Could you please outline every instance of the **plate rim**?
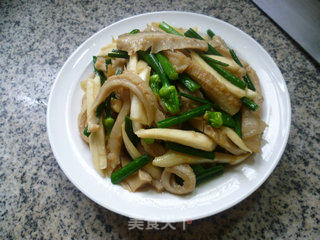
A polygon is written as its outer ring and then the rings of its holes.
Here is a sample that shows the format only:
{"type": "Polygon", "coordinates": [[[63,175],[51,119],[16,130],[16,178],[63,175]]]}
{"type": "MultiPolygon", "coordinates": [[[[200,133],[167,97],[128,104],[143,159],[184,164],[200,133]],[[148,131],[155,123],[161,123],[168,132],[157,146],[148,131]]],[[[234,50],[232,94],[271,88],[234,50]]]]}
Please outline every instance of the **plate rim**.
{"type": "MultiPolygon", "coordinates": [[[[81,186],[72,177],[63,165],[63,161],[59,159],[56,147],[52,140],[53,138],[50,131],[50,125],[51,111],[54,92],[59,78],[60,78],[67,64],[80,50],[84,45],[97,35],[104,31],[107,28],[131,19],[150,15],[165,14],[181,14],[192,15],[203,18],[213,19],[228,25],[233,29],[241,32],[256,43],[259,48],[269,57],[276,68],[279,72],[284,85],[285,98],[287,105],[288,116],[285,122],[288,127],[283,140],[281,148],[278,154],[278,159],[270,167],[262,179],[261,177],[254,186],[242,196],[231,203],[215,211],[208,211],[208,213],[199,214],[190,218],[192,220],[196,220],[217,214],[226,210],[238,204],[248,197],[259,188],[269,178],[281,159],[287,145],[291,126],[291,115],[292,113],[290,97],[288,89],[282,73],[278,66],[268,52],[257,41],[244,31],[223,20],[210,16],[202,14],[185,11],[158,11],[154,12],[150,12],[131,16],[120,20],[106,26],[92,35],[76,48],[63,64],[57,75],[51,88],[48,100],[46,115],[46,124],[50,145],[55,158],[63,172],[71,183],[77,187],[83,194],[96,203],[105,208],[118,214],[132,218],[148,221],[152,221],[155,219],[139,217],[134,214],[125,212],[104,203],[92,196],[81,186]]],[[[159,222],[180,222],[184,220],[178,217],[172,220],[167,219],[163,220],[156,219],[159,222]]]]}

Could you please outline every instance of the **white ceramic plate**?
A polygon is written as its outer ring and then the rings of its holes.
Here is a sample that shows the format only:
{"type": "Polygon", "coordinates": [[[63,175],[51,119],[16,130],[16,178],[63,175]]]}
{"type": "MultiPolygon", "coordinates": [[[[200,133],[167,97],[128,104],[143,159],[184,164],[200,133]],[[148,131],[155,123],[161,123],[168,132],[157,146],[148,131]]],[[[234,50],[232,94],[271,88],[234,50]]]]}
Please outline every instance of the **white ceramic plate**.
{"type": "Polygon", "coordinates": [[[289,132],[291,116],[290,100],[285,82],[278,67],[269,55],[258,43],[245,33],[231,25],[218,19],[198,14],[183,12],[155,12],[131,17],[113,24],[103,29],[88,39],[71,55],[62,68],[55,81],[49,99],[47,114],[47,125],[49,138],[53,152],[61,168],[74,185],[92,200],[104,207],[118,213],[132,218],[162,222],[173,222],[197,219],[215,214],[231,207],[247,197],[261,185],[271,173],[277,164],[285,148],[289,132]],[[101,47],[110,43],[112,38],[136,28],[144,29],[147,23],[158,22],[163,20],[173,26],[188,28],[198,26],[200,32],[204,32],[209,28],[222,37],[226,42],[232,48],[255,69],[260,79],[265,101],[263,105],[262,118],[268,125],[263,135],[264,143],[260,154],[255,155],[254,159],[237,166],[214,180],[197,187],[193,193],[183,197],[165,193],[160,194],[154,191],[131,193],[125,190],[121,186],[111,184],[110,180],[101,178],[93,167],[88,146],[82,141],[78,132],[77,119],[80,108],[80,104],[83,93],[80,88],[80,81],[86,79],[92,71],[92,56],[97,54],[101,47]]]}

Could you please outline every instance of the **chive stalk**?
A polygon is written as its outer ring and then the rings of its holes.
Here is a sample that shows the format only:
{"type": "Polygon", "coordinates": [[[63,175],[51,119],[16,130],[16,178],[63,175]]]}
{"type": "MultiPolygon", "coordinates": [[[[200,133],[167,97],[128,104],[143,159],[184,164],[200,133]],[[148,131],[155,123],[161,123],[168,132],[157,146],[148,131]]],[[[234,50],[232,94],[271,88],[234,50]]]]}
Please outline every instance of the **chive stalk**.
{"type": "Polygon", "coordinates": [[[180,81],[189,91],[194,92],[200,89],[200,85],[197,83],[192,79],[185,73],[184,73],[180,75],[179,79],[180,81]]]}
{"type": "Polygon", "coordinates": [[[152,161],[151,157],[148,155],[142,155],[120,169],[115,172],[111,175],[111,182],[114,184],[116,184],[120,182],[132,174],[152,161]]]}
{"type": "MultiPolygon", "coordinates": [[[[196,31],[191,28],[190,28],[183,34],[187,37],[193,38],[201,40],[204,40],[196,31]]],[[[208,52],[207,50],[206,54],[211,54],[215,55],[222,56],[212,45],[208,43],[208,52]]]]}
{"type": "Polygon", "coordinates": [[[177,116],[173,116],[165,119],[156,123],[159,128],[167,128],[174,125],[184,122],[185,122],[192,118],[200,116],[204,114],[207,109],[208,111],[211,107],[212,106],[209,104],[204,105],[196,108],[177,116]]]}
{"type": "Polygon", "coordinates": [[[240,79],[233,75],[228,71],[219,66],[213,61],[212,61],[213,59],[203,54],[200,54],[200,57],[211,67],[216,71],[223,77],[234,85],[244,90],[246,87],[246,83],[244,82],[240,79]]]}
{"type": "Polygon", "coordinates": [[[165,22],[163,20],[163,22],[159,24],[159,27],[164,31],[170,34],[174,34],[176,35],[183,36],[182,34],[177,31],[172,27],[165,22]]]}
{"type": "MultiPolygon", "coordinates": [[[[243,78],[247,85],[249,89],[250,89],[254,91],[256,90],[254,85],[251,80],[248,74],[246,74],[243,78]]],[[[241,67],[243,67],[243,66],[237,56],[235,52],[233,51],[235,50],[230,49],[229,51],[232,57],[237,64],[241,67]]]]}

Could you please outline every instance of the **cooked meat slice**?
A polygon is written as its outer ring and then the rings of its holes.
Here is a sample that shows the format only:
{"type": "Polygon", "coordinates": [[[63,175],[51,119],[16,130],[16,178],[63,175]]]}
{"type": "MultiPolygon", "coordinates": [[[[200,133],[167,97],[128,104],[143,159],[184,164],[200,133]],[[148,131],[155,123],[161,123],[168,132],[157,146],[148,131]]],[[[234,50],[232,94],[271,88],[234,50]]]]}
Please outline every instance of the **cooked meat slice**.
{"type": "Polygon", "coordinates": [[[163,52],[173,66],[175,70],[179,73],[181,73],[186,70],[189,65],[191,64],[191,60],[190,58],[185,56],[181,51],[174,51],[168,50],[163,52]]]}
{"type": "Polygon", "coordinates": [[[86,136],[85,136],[83,132],[86,126],[87,122],[87,110],[86,105],[87,107],[86,99],[86,95],[85,93],[82,99],[82,103],[80,112],[78,116],[78,127],[80,134],[80,135],[84,142],[89,143],[89,138],[86,136]]]}
{"type": "Polygon", "coordinates": [[[226,44],[224,40],[219,36],[215,35],[210,41],[208,41],[219,53],[226,57],[230,57],[230,58],[232,57],[226,44]]]}
{"type": "Polygon", "coordinates": [[[127,71],[120,75],[116,75],[109,78],[103,85],[100,90],[98,95],[93,104],[90,111],[92,122],[89,123],[89,131],[93,132],[97,130],[99,126],[97,126],[98,119],[95,115],[97,107],[108,97],[111,93],[120,88],[124,88],[129,89],[134,93],[143,104],[146,111],[147,121],[148,125],[151,125],[155,118],[155,114],[157,109],[157,103],[155,97],[147,83],[141,79],[137,74],[127,71]]]}
{"type": "Polygon", "coordinates": [[[146,153],[153,157],[156,157],[165,154],[166,150],[162,145],[156,142],[152,143],[154,144],[149,144],[145,143],[142,139],[141,144],[143,148],[146,153]]]}
{"type": "Polygon", "coordinates": [[[163,171],[161,179],[161,182],[164,188],[169,192],[180,195],[186,194],[191,192],[194,190],[196,182],[196,178],[194,173],[191,167],[187,164],[184,164],[175,166],[172,167],[168,167],[163,171]],[[175,175],[179,177],[183,180],[183,184],[179,185],[175,180],[174,174],[175,175]]]}
{"type": "Polygon", "coordinates": [[[240,155],[245,153],[247,152],[241,149],[229,139],[227,135],[220,129],[214,128],[208,124],[207,123],[204,119],[200,118],[195,118],[188,121],[196,128],[199,130],[204,133],[209,137],[214,140],[217,144],[225,149],[229,152],[235,155],[240,155]]]}
{"type": "Polygon", "coordinates": [[[151,46],[151,52],[156,53],[164,50],[187,49],[194,49],[203,51],[207,51],[208,47],[206,42],[203,40],[194,39],[162,32],[142,32],[137,34],[120,36],[117,40],[117,48],[123,50],[127,51],[131,55],[140,50],[147,51],[151,46]]]}
{"type": "Polygon", "coordinates": [[[241,106],[241,102],[240,99],[230,92],[224,84],[219,81],[211,74],[203,68],[198,64],[193,61],[186,71],[196,82],[200,84],[203,90],[209,98],[220,106],[224,110],[230,114],[233,115],[239,111],[241,106]]]}
{"type": "Polygon", "coordinates": [[[130,101],[129,92],[128,90],[124,90],[122,96],[123,105],[118,115],[114,125],[110,134],[109,140],[108,140],[106,149],[107,155],[107,175],[110,176],[114,170],[120,163],[120,158],[122,143],[122,136],[121,127],[123,123],[125,118],[128,114],[130,109],[130,101]]]}

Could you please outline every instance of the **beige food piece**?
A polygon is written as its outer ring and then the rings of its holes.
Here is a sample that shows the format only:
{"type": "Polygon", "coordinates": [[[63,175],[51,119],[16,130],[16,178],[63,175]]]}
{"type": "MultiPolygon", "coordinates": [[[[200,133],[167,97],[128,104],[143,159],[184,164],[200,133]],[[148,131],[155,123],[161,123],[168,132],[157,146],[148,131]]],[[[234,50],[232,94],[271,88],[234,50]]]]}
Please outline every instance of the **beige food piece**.
{"type": "Polygon", "coordinates": [[[116,75],[111,77],[105,82],[101,88],[97,97],[94,103],[90,109],[88,116],[90,116],[89,127],[89,131],[92,132],[96,131],[98,129],[97,122],[98,120],[96,116],[95,117],[96,110],[100,103],[104,102],[107,97],[114,91],[120,88],[124,88],[129,89],[134,93],[143,104],[146,112],[148,126],[154,121],[157,104],[155,97],[147,83],[142,80],[137,74],[127,71],[120,75],[116,75]]]}
{"type": "Polygon", "coordinates": [[[108,176],[112,176],[111,175],[114,170],[120,163],[120,157],[122,142],[122,134],[121,130],[122,122],[123,124],[125,118],[128,114],[130,109],[130,104],[129,93],[126,89],[121,96],[121,97],[123,101],[123,105],[118,115],[109,137],[106,150],[107,150],[107,172],[108,176]]]}
{"type": "Polygon", "coordinates": [[[215,161],[222,163],[229,163],[231,165],[235,165],[240,163],[247,159],[251,154],[249,153],[244,154],[236,156],[234,155],[223,153],[215,152],[215,161]]]}
{"type": "Polygon", "coordinates": [[[246,91],[236,86],[227,80],[223,77],[216,71],[205,62],[199,55],[194,52],[192,52],[191,55],[193,61],[194,61],[206,71],[210,73],[218,82],[226,87],[230,93],[231,93],[239,98],[246,96],[246,91]]]}
{"type": "Polygon", "coordinates": [[[170,150],[167,153],[161,156],[156,157],[152,162],[153,166],[164,167],[170,167],[183,164],[196,164],[209,163],[213,163],[217,161],[213,161],[215,160],[194,156],[189,155],[182,153],[177,152],[170,150]]]}
{"type": "Polygon", "coordinates": [[[124,35],[120,36],[117,40],[117,48],[123,50],[127,51],[129,55],[131,55],[140,50],[147,51],[151,46],[151,52],[156,53],[164,50],[185,49],[194,49],[203,51],[207,51],[208,47],[206,42],[202,40],[195,39],[162,32],[142,32],[137,34],[129,35],[124,35]]]}
{"type": "Polygon", "coordinates": [[[88,137],[83,134],[84,130],[87,124],[87,107],[86,98],[86,94],[84,94],[82,100],[81,108],[80,112],[78,116],[78,128],[80,135],[84,142],[89,143],[89,141],[88,137]]]}
{"type": "Polygon", "coordinates": [[[106,61],[104,57],[100,57],[98,56],[95,64],[95,68],[98,70],[100,70],[104,72],[107,72],[106,65],[106,61]]]}
{"type": "Polygon", "coordinates": [[[161,182],[163,186],[167,191],[172,193],[174,194],[183,195],[191,192],[194,190],[196,183],[196,178],[194,173],[191,167],[187,164],[182,164],[184,165],[179,165],[171,167],[165,168],[165,169],[162,174],[161,178],[161,182]],[[174,178],[174,174],[178,176],[182,179],[183,179],[183,184],[182,186],[177,183],[176,182],[174,178]]]}
{"type": "Polygon", "coordinates": [[[163,192],[164,190],[164,188],[160,180],[153,179],[151,185],[152,183],[152,185],[155,189],[157,192],[163,192]]]}
{"type": "Polygon", "coordinates": [[[163,53],[168,59],[172,65],[175,70],[179,73],[180,73],[184,72],[191,63],[191,59],[183,54],[181,51],[177,51],[166,50],[168,51],[163,51],[163,53]]]}
{"type": "Polygon", "coordinates": [[[195,118],[188,121],[192,124],[192,126],[203,132],[209,137],[213,139],[216,143],[217,144],[225,149],[229,152],[235,155],[240,155],[245,153],[247,152],[241,149],[231,141],[225,133],[223,133],[221,129],[214,128],[207,123],[204,119],[200,118],[195,118]]]}
{"type": "Polygon", "coordinates": [[[134,133],[140,138],[152,138],[157,139],[174,142],[184,145],[199,149],[206,151],[213,151],[216,146],[215,142],[204,134],[197,132],[193,131],[189,131],[177,129],[159,128],[153,128],[149,129],[142,129],[134,133]]]}
{"type": "MultiPolygon", "coordinates": [[[[140,169],[135,173],[124,179],[121,183],[123,182],[129,186],[131,192],[134,192],[140,189],[146,185],[152,183],[152,177],[148,173],[143,170],[140,169]]],[[[127,158],[123,157],[121,157],[121,163],[122,167],[126,165],[130,162],[127,158]]]]}
{"type": "Polygon", "coordinates": [[[221,127],[222,134],[224,134],[236,145],[241,149],[247,152],[253,153],[252,152],[246,145],[236,132],[232,129],[228,127],[221,127]]]}
{"type": "MultiPolygon", "coordinates": [[[[205,68],[197,62],[192,62],[192,64],[188,67],[186,71],[196,82],[200,84],[202,88],[210,99],[216,103],[224,110],[230,114],[233,115],[239,111],[241,106],[241,102],[239,98],[231,92],[227,87],[224,82],[225,80],[218,79],[211,73],[211,69],[214,70],[205,63],[204,64],[209,68],[205,68]]],[[[203,61],[197,54],[194,58],[198,59],[199,62],[203,61]]],[[[245,96],[245,92],[242,89],[243,93],[245,96]]]]}
{"type": "Polygon", "coordinates": [[[119,99],[111,98],[111,108],[114,112],[119,113],[122,107],[122,101],[119,99]]]}
{"type": "Polygon", "coordinates": [[[142,139],[141,144],[143,148],[146,153],[153,157],[156,157],[165,154],[165,153],[167,150],[160,144],[156,142],[155,142],[152,144],[148,144],[143,140],[142,139]]]}

